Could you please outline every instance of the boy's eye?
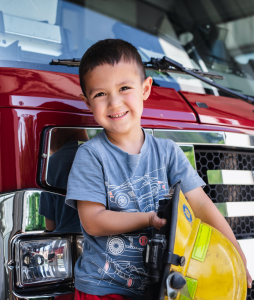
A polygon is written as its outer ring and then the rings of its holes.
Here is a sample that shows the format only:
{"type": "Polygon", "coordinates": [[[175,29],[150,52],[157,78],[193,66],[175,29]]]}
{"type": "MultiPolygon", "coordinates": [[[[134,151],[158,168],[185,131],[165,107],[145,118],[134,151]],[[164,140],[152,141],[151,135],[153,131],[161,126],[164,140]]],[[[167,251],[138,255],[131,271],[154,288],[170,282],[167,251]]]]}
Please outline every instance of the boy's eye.
{"type": "Polygon", "coordinates": [[[100,97],[105,95],[105,93],[101,92],[99,93],[98,93],[93,97],[95,98],[96,97],[100,97]]]}
{"type": "Polygon", "coordinates": [[[122,91],[130,89],[130,87],[126,86],[122,87],[121,87],[120,91],[121,89],[122,91]]]}

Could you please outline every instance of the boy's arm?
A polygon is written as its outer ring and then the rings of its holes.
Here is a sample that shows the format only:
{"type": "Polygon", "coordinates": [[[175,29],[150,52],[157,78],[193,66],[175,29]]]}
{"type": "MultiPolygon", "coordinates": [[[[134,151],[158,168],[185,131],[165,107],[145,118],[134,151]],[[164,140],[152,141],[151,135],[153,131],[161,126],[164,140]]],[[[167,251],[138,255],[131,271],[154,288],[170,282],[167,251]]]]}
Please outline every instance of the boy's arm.
{"type": "Polygon", "coordinates": [[[88,234],[94,236],[102,236],[115,235],[134,231],[150,227],[154,227],[158,229],[166,224],[166,220],[158,218],[157,214],[154,212],[145,213],[141,212],[127,213],[129,212],[119,212],[107,210],[103,204],[94,202],[86,201],[77,201],[77,207],[79,215],[80,220],[83,227],[88,234]]]}
{"type": "Polygon", "coordinates": [[[204,222],[212,226],[221,232],[224,236],[228,238],[238,251],[241,256],[245,266],[247,275],[248,287],[251,288],[252,284],[252,279],[247,269],[246,264],[246,260],[245,256],[238,243],[235,237],[233,232],[225,219],[216,207],[211,200],[206,194],[201,187],[199,187],[185,193],[185,197],[187,198],[190,205],[193,211],[195,216],[200,219],[204,222]]]}

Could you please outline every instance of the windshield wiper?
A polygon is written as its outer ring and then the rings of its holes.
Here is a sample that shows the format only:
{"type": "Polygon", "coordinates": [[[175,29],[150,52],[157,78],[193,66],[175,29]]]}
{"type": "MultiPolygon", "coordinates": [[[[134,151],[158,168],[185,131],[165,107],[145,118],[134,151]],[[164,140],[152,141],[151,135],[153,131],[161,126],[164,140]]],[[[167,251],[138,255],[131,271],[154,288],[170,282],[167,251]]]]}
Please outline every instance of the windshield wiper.
{"type": "Polygon", "coordinates": [[[222,86],[218,84],[203,77],[189,69],[186,68],[181,64],[165,56],[161,59],[151,58],[150,62],[146,63],[148,64],[155,68],[159,70],[162,69],[171,70],[171,68],[181,71],[194,77],[218,89],[231,95],[232,96],[240,99],[251,104],[254,104],[254,98],[242,94],[222,86]]]}
{"type": "MultiPolygon", "coordinates": [[[[152,70],[157,70],[161,72],[174,72],[188,74],[226,93],[232,96],[240,99],[251,104],[254,104],[254,98],[244,95],[222,86],[216,83],[205,78],[204,77],[214,78],[219,79],[224,79],[224,77],[219,75],[194,69],[190,69],[183,67],[183,65],[165,56],[162,59],[158,58],[151,58],[149,62],[144,62],[144,68],[152,70]]],[[[74,59],[63,59],[62,60],[56,59],[52,59],[51,65],[62,65],[67,66],[78,67],[80,63],[80,59],[74,59]]]]}
{"type": "MultiPolygon", "coordinates": [[[[217,74],[209,72],[204,72],[198,69],[196,69],[184,68],[181,64],[182,68],[183,69],[176,68],[175,66],[171,65],[166,65],[164,62],[164,58],[170,59],[165,56],[161,59],[153,58],[148,62],[143,62],[143,64],[146,69],[155,70],[162,72],[165,72],[182,73],[189,74],[185,71],[187,70],[192,72],[200,76],[205,77],[216,79],[220,79],[220,80],[224,79],[224,76],[217,74]]],[[[174,63],[178,64],[178,63],[172,60],[174,63]]]]}
{"type": "Polygon", "coordinates": [[[81,59],[78,59],[75,58],[71,59],[52,59],[52,62],[51,60],[50,65],[61,65],[71,67],[79,67],[81,59]]]}
{"type": "MultiPolygon", "coordinates": [[[[185,71],[179,70],[173,67],[164,68],[160,68],[159,64],[158,63],[159,59],[151,58],[152,59],[148,62],[143,62],[145,69],[154,70],[162,72],[169,72],[182,73],[186,73],[185,71]]],[[[72,58],[74,59],[53,59],[50,65],[60,65],[72,67],[78,67],[80,63],[80,59],[72,58]]],[[[204,72],[198,69],[187,69],[203,77],[206,77],[216,79],[224,79],[224,77],[218,74],[213,73],[209,72],[204,72]]]]}

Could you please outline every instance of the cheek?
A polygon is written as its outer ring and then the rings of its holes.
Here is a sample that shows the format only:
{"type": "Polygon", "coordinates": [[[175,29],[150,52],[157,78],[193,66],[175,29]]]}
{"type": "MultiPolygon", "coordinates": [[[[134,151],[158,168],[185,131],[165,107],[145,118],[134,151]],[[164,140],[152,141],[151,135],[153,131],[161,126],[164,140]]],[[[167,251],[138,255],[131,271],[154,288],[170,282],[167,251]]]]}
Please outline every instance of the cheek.
{"type": "Polygon", "coordinates": [[[101,115],[103,112],[105,108],[105,106],[102,101],[97,103],[95,103],[97,104],[92,107],[93,111],[94,114],[99,115],[97,114],[101,115]]]}
{"type": "Polygon", "coordinates": [[[140,93],[133,95],[134,94],[126,96],[126,101],[127,101],[130,107],[131,108],[135,110],[137,110],[141,108],[143,108],[143,94],[141,93],[140,93]]]}

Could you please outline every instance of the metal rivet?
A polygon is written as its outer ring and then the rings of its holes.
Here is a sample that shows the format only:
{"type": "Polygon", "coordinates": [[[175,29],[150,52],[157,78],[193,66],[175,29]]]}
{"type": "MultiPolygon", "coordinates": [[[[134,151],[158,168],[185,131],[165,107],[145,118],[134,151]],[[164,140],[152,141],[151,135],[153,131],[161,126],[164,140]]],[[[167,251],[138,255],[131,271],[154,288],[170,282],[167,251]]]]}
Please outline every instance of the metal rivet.
{"type": "Polygon", "coordinates": [[[45,153],[44,153],[40,156],[44,159],[48,158],[47,157],[47,154],[45,153]]]}
{"type": "Polygon", "coordinates": [[[183,256],[181,257],[179,262],[181,267],[183,267],[185,264],[185,257],[183,256]]]}

